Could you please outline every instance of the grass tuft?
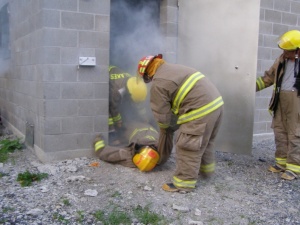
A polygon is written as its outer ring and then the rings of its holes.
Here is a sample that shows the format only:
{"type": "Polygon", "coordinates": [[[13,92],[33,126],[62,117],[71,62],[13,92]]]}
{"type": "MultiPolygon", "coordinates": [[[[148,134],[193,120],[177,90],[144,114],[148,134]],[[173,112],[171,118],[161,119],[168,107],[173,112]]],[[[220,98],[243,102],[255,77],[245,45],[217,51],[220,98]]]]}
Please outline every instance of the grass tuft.
{"type": "Polygon", "coordinates": [[[48,174],[46,173],[31,173],[28,171],[26,171],[26,172],[18,174],[17,180],[21,185],[23,187],[27,186],[31,186],[33,181],[41,181],[43,179],[48,177],[48,174]]]}

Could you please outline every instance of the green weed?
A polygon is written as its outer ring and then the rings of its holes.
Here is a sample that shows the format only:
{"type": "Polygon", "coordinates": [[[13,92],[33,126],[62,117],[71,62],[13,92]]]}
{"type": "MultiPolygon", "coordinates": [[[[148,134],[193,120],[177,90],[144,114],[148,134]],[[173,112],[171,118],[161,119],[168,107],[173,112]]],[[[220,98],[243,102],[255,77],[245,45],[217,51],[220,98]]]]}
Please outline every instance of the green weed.
{"type": "Polygon", "coordinates": [[[70,206],[71,204],[69,200],[67,199],[63,199],[63,204],[67,206],[70,206]]]}
{"type": "Polygon", "coordinates": [[[5,207],[2,209],[3,213],[5,213],[9,211],[14,211],[14,208],[9,207],[5,207]]]}
{"type": "Polygon", "coordinates": [[[114,208],[109,214],[105,214],[103,211],[99,210],[94,213],[94,217],[99,221],[103,222],[103,225],[117,225],[121,224],[126,225],[128,224],[129,225],[131,224],[131,220],[129,215],[125,212],[117,209],[118,208],[114,208]]]}
{"type": "Polygon", "coordinates": [[[22,149],[23,145],[20,143],[20,139],[11,140],[7,139],[5,139],[0,141],[0,162],[6,162],[8,158],[8,154],[15,151],[17,149],[22,149]]]}
{"type": "Polygon", "coordinates": [[[5,177],[3,176],[8,176],[9,174],[1,172],[0,173],[0,178],[5,177]]]}
{"type": "Polygon", "coordinates": [[[149,206],[144,207],[144,208],[140,206],[137,206],[133,211],[135,215],[141,223],[145,224],[149,224],[156,225],[160,224],[163,222],[165,222],[165,218],[161,215],[159,215],[150,211],[149,206]]]}
{"type": "Polygon", "coordinates": [[[119,209],[118,207],[114,207],[110,212],[105,212],[101,210],[96,211],[93,215],[96,219],[96,220],[100,221],[105,225],[130,225],[132,220],[132,218],[138,219],[139,222],[143,224],[149,224],[154,225],[167,224],[167,223],[166,219],[162,216],[157,214],[150,211],[149,206],[144,207],[138,206],[129,211],[119,209]]]}
{"type": "Polygon", "coordinates": [[[26,171],[26,172],[18,174],[17,180],[21,185],[23,187],[27,186],[31,186],[33,181],[41,181],[43,179],[48,177],[48,174],[46,173],[36,173],[38,174],[31,173],[28,171],[26,171]]]}
{"type": "Polygon", "coordinates": [[[84,215],[83,211],[77,211],[77,221],[80,223],[82,223],[84,219],[84,215]]]}
{"type": "Polygon", "coordinates": [[[68,224],[69,222],[69,220],[65,219],[65,217],[64,216],[59,214],[60,213],[54,213],[53,215],[53,219],[60,222],[60,223],[64,224],[68,224]]]}

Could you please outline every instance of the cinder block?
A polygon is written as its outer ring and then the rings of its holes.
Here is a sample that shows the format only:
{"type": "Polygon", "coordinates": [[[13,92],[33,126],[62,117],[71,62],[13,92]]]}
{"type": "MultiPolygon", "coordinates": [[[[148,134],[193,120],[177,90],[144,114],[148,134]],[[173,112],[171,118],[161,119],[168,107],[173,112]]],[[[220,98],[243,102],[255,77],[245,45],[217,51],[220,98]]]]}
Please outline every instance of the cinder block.
{"type": "Polygon", "coordinates": [[[60,83],[56,82],[54,83],[44,83],[43,86],[44,93],[43,98],[46,99],[60,99],[61,97],[61,88],[60,83]]]}
{"type": "Polygon", "coordinates": [[[108,114],[108,110],[109,104],[107,99],[102,99],[98,100],[78,100],[78,115],[81,116],[93,116],[106,115],[108,114]]]}
{"type": "Polygon", "coordinates": [[[106,116],[101,115],[99,116],[94,117],[94,132],[108,132],[108,115],[106,116]]]}
{"type": "Polygon", "coordinates": [[[43,133],[47,135],[54,134],[61,134],[62,130],[61,129],[61,118],[59,117],[46,117],[42,120],[40,120],[40,123],[43,124],[44,130],[42,130],[42,134],[43,133]]]}
{"type": "Polygon", "coordinates": [[[78,68],[76,64],[76,66],[72,65],[61,65],[61,77],[62,81],[69,82],[73,82],[78,81],[78,68]]]}
{"type": "Polygon", "coordinates": [[[278,39],[278,35],[265,35],[264,38],[264,47],[278,48],[277,45],[278,39]]]}
{"type": "Polygon", "coordinates": [[[82,13],[66,12],[62,12],[61,17],[61,24],[62,28],[70,29],[83,30],[94,30],[94,15],[90,14],[82,13]]]}
{"type": "Polygon", "coordinates": [[[92,67],[84,66],[80,66],[78,72],[78,81],[83,82],[103,82],[107,80],[102,78],[107,74],[107,68],[102,67],[98,66],[92,67]]]}
{"type": "Polygon", "coordinates": [[[267,123],[265,122],[254,122],[253,130],[253,134],[258,134],[267,133],[267,129],[266,127],[267,123]]]}
{"type": "Polygon", "coordinates": [[[44,106],[45,114],[44,112],[45,117],[67,117],[74,116],[78,115],[78,101],[76,100],[66,100],[62,99],[64,100],[45,100],[44,102],[44,106]]]}
{"type": "Polygon", "coordinates": [[[62,99],[90,99],[94,98],[94,84],[92,83],[86,83],[80,82],[82,83],[62,83],[61,86],[61,95],[62,99]]]}
{"type": "Polygon", "coordinates": [[[283,12],[282,15],[282,23],[285,24],[293,26],[296,26],[297,24],[298,15],[296,14],[287,13],[283,12]]]}
{"type": "Polygon", "coordinates": [[[96,49],[95,53],[96,59],[96,65],[105,65],[107,67],[108,64],[109,66],[109,50],[107,49],[96,49]]]}
{"type": "MultiPolygon", "coordinates": [[[[64,47],[66,48],[61,48],[61,63],[64,64],[71,64],[75,65],[78,64],[78,59],[79,55],[78,52],[78,48],[74,47],[64,47]]],[[[74,73],[73,76],[74,78],[74,73]]]]}
{"type": "Polygon", "coordinates": [[[274,0],[261,0],[260,3],[260,7],[264,9],[274,9],[274,0]]]}
{"type": "Polygon", "coordinates": [[[95,18],[95,31],[104,32],[110,32],[110,17],[105,15],[96,15],[95,18]]]}
{"type": "Polygon", "coordinates": [[[37,13],[35,17],[36,21],[36,28],[45,28],[43,27],[59,28],[60,26],[60,11],[52,10],[48,10],[44,9],[46,10],[42,10],[38,13],[37,13]]]}
{"type": "Polygon", "coordinates": [[[259,24],[259,32],[260,36],[261,34],[272,35],[273,33],[273,23],[269,22],[261,21],[259,24]]]}
{"type": "Polygon", "coordinates": [[[110,0],[100,0],[102,1],[96,0],[91,0],[87,1],[79,1],[79,12],[83,12],[92,13],[96,14],[109,15],[110,11],[110,0]]]}
{"type": "Polygon", "coordinates": [[[37,48],[36,51],[37,56],[36,63],[39,64],[59,64],[60,62],[60,48],[58,47],[40,47],[42,48],[37,48]]]}
{"type": "MultiPolygon", "coordinates": [[[[298,1],[299,2],[293,1],[291,3],[291,12],[299,15],[300,9],[300,2],[298,1]]],[[[299,26],[299,23],[298,24],[299,26]]]]}
{"type": "Polygon", "coordinates": [[[77,31],[71,30],[56,29],[50,28],[47,28],[43,29],[43,42],[44,46],[52,46],[73,47],[77,47],[77,41],[78,43],[77,36],[77,31]]]}
{"type": "Polygon", "coordinates": [[[46,152],[54,152],[70,150],[74,150],[79,148],[77,141],[78,137],[78,134],[58,134],[54,135],[44,135],[43,138],[43,145],[44,143],[43,150],[46,152]]]}
{"type": "Polygon", "coordinates": [[[267,48],[261,47],[259,48],[258,49],[258,59],[267,60],[271,60],[272,53],[272,49],[271,48],[267,48]]]}
{"type": "Polygon", "coordinates": [[[109,47],[109,33],[101,32],[90,32],[87,31],[83,32],[79,32],[79,47],[84,48],[95,48],[108,49],[109,47]]]}
{"type": "Polygon", "coordinates": [[[38,80],[43,81],[61,81],[62,79],[62,75],[61,66],[59,65],[49,65],[45,64],[47,65],[37,65],[36,67],[37,73],[39,77],[38,80]]]}
{"type": "Polygon", "coordinates": [[[89,116],[81,117],[75,116],[77,117],[66,117],[61,119],[62,131],[63,134],[68,133],[70,134],[75,133],[88,133],[92,132],[93,124],[93,117],[87,117],[89,116]]]}
{"type": "Polygon", "coordinates": [[[282,11],[286,12],[290,12],[291,10],[291,1],[275,0],[274,1],[274,10],[282,11]]]}
{"type": "Polygon", "coordinates": [[[281,23],[282,19],[282,13],[278,11],[269,10],[265,10],[265,21],[276,23],[281,23]]]}
{"type": "Polygon", "coordinates": [[[77,11],[77,5],[78,1],[70,0],[50,0],[52,1],[46,0],[41,0],[40,3],[40,7],[44,9],[53,9],[62,10],[73,11],[77,11]]]}
{"type": "Polygon", "coordinates": [[[95,98],[98,99],[108,99],[109,93],[109,84],[107,83],[96,83],[94,84],[95,94],[95,98]]]}
{"type": "Polygon", "coordinates": [[[289,29],[288,25],[280,24],[273,24],[273,33],[275,36],[276,34],[278,38],[284,33],[288,31],[289,29]]]}

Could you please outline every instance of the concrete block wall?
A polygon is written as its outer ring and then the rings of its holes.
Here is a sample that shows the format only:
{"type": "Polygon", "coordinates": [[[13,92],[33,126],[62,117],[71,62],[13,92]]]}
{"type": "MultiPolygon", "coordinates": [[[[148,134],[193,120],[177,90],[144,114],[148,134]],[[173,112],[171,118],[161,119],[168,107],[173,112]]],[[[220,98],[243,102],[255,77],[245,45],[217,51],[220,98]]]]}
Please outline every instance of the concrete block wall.
{"type": "Polygon", "coordinates": [[[3,116],[15,130],[24,135],[26,130],[26,123],[34,125],[34,150],[42,161],[50,161],[59,159],[93,155],[92,140],[96,135],[101,133],[107,136],[108,129],[107,125],[108,117],[108,78],[109,50],[109,26],[110,0],[97,1],[93,0],[36,0],[28,1],[10,0],[11,46],[12,55],[11,59],[12,71],[7,80],[6,93],[7,98],[4,107],[0,109],[5,112],[3,116]],[[90,57],[96,57],[96,66],[78,66],[79,56],[90,57]]]}
{"type": "MultiPolygon", "coordinates": [[[[257,67],[257,76],[263,76],[265,70],[268,70],[275,60],[282,52],[277,46],[278,37],[289,30],[296,29],[300,30],[300,0],[261,0],[259,32],[258,60],[257,67]]],[[[255,115],[254,124],[254,136],[258,136],[272,134],[273,130],[270,128],[272,119],[268,111],[269,102],[272,92],[272,87],[268,88],[256,93],[255,115]]]]}

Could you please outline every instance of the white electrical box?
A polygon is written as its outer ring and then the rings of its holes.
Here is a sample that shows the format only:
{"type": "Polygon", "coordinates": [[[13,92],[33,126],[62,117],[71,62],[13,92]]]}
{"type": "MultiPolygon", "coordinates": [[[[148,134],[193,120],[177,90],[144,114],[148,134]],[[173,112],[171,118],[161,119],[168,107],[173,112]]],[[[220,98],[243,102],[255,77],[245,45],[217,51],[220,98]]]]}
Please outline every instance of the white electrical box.
{"type": "Polygon", "coordinates": [[[96,64],[96,57],[79,57],[79,66],[95,66],[96,64]]]}

